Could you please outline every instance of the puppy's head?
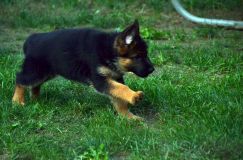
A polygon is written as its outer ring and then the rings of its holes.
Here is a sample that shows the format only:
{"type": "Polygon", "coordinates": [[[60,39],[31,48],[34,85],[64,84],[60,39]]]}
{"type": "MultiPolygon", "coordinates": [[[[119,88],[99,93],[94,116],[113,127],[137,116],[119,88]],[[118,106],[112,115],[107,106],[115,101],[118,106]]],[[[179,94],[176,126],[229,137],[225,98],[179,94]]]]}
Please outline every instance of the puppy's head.
{"type": "Polygon", "coordinates": [[[147,54],[147,46],[145,42],[141,37],[139,31],[139,24],[137,20],[135,20],[133,24],[129,26],[123,31],[118,34],[114,43],[114,47],[118,55],[118,65],[121,70],[125,72],[132,72],[141,77],[146,77],[155,70],[147,54]]]}

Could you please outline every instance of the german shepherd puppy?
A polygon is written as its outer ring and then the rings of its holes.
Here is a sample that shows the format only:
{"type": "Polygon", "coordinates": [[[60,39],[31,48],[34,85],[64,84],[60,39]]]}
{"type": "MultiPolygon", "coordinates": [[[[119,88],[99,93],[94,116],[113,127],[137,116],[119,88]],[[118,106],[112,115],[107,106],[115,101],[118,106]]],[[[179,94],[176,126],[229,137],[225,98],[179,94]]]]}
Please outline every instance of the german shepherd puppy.
{"type": "Polygon", "coordinates": [[[24,44],[23,48],[25,56],[23,63],[21,72],[17,73],[16,78],[16,83],[14,95],[12,99],[14,103],[24,105],[24,92],[27,87],[31,87],[32,98],[37,97],[40,93],[40,88],[43,83],[59,75],[67,79],[92,85],[97,91],[110,97],[111,100],[119,114],[131,119],[142,119],[128,111],[128,103],[133,105],[142,99],[143,95],[143,91],[134,91],[124,84],[123,76],[125,72],[132,72],[141,77],[146,77],[155,70],[150,60],[147,55],[147,46],[145,42],[141,37],[139,31],[139,24],[136,19],[133,24],[129,26],[122,32],[114,32],[108,33],[93,29],[67,29],[51,32],[34,34],[27,38],[24,44]]]}

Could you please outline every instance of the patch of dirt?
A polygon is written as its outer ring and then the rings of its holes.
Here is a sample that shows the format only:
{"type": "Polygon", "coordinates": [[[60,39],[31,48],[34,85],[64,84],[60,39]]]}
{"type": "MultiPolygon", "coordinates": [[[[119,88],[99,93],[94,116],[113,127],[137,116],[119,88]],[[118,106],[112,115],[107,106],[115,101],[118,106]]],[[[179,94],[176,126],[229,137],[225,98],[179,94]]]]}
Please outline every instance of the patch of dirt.
{"type": "Polygon", "coordinates": [[[124,160],[128,159],[129,155],[129,153],[125,152],[119,152],[114,154],[110,157],[108,157],[112,160],[124,160]]]}
{"type": "Polygon", "coordinates": [[[9,154],[6,148],[4,148],[2,152],[1,150],[0,156],[0,160],[10,160],[11,159],[9,154]]]}

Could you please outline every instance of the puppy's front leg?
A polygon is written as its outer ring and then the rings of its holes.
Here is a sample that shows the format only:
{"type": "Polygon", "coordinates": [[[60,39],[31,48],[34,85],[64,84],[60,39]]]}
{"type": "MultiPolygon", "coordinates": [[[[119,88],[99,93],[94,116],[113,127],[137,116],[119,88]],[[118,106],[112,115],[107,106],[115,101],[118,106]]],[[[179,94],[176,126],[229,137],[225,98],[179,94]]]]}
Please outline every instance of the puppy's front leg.
{"type": "Polygon", "coordinates": [[[106,92],[112,97],[122,100],[122,101],[127,102],[133,105],[135,104],[143,98],[143,92],[141,91],[136,91],[136,92],[132,90],[127,86],[121,83],[115,81],[111,79],[107,79],[108,87],[106,92]]]}
{"type": "Polygon", "coordinates": [[[135,115],[128,110],[128,103],[122,100],[112,97],[111,100],[112,104],[113,102],[114,107],[118,113],[119,114],[122,116],[129,118],[127,119],[132,119],[141,121],[144,119],[140,117],[135,115]]]}

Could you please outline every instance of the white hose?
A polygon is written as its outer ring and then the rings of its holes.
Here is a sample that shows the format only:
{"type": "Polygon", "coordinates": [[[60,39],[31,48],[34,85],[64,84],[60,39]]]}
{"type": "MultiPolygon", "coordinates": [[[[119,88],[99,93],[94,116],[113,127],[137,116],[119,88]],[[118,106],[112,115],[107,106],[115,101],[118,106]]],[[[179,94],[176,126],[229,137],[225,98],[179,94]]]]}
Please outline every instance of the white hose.
{"type": "Polygon", "coordinates": [[[201,24],[208,25],[213,25],[218,26],[229,27],[237,29],[243,29],[243,21],[226,20],[220,19],[215,19],[203,18],[195,16],[191,14],[182,7],[178,0],[171,0],[172,3],[177,12],[185,18],[190,21],[201,24]]]}

